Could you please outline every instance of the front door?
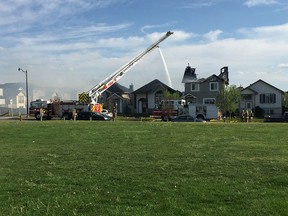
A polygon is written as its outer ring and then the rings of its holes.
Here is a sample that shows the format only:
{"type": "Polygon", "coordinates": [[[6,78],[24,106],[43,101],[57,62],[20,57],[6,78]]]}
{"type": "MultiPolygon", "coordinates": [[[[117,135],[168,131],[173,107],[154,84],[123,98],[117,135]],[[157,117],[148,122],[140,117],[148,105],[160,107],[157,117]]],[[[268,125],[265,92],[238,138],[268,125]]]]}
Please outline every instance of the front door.
{"type": "Polygon", "coordinates": [[[144,98],[142,98],[138,100],[138,113],[146,113],[146,99],[144,98]]]}
{"type": "Polygon", "coordinates": [[[252,108],[252,103],[250,102],[246,102],[246,107],[245,105],[246,110],[250,111],[252,108]]]}
{"type": "Polygon", "coordinates": [[[142,106],[142,100],[139,100],[138,103],[138,113],[142,113],[143,112],[142,108],[143,104],[142,106]]]}

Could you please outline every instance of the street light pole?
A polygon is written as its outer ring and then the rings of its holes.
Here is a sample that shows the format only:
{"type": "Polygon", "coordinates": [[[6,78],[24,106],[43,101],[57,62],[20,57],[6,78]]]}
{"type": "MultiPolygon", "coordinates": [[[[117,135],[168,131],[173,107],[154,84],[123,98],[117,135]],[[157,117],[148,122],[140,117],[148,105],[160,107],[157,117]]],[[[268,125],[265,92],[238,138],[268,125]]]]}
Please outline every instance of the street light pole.
{"type": "Polygon", "coordinates": [[[23,71],[21,72],[25,73],[26,83],[26,102],[27,116],[26,115],[27,119],[29,116],[29,106],[28,108],[29,104],[28,101],[29,97],[28,92],[28,74],[27,69],[25,72],[23,69],[19,68],[18,67],[18,71],[23,71]]]}

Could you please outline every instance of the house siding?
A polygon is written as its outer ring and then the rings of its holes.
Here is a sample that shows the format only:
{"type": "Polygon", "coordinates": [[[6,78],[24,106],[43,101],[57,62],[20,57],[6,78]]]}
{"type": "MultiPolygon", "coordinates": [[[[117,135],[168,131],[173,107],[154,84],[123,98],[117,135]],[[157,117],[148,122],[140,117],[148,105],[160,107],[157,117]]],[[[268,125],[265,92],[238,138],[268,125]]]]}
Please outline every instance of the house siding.
{"type": "Polygon", "coordinates": [[[255,98],[255,104],[256,106],[260,106],[264,108],[273,108],[282,107],[282,94],[276,89],[270,86],[263,84],[259,82],[254,85],[252,89],[258,92],[258,93],[255,98]],[[260,95],[263,94],[275,94],[276,96],[276,103],[266,104],[260,103],[260,95]]]}
{"type": "Polygon", "coordinates": [[[26,99],[27,101],[26,97],[23,92],[19,92],[19,93],[16,97],[16,108],[26,108],[26,99]]]}
{"type": "Polygon", "coordinates": [[[204,99],[211,98],[215,98],[216,100],[217,94],[218,96],[220,90],[224,88],[224,82],[216,81],[211,81],[217,83],[218,83],[218,91],[210,91],[210,81],[206,81],[198,84],[201,86],[199,87],[199,91],[191,91],[191,83],[186,83],[185,86],[185,95],[190,94],[191,94],[197,98],[195,102],[200,104],[204,103],[204,99]]]}

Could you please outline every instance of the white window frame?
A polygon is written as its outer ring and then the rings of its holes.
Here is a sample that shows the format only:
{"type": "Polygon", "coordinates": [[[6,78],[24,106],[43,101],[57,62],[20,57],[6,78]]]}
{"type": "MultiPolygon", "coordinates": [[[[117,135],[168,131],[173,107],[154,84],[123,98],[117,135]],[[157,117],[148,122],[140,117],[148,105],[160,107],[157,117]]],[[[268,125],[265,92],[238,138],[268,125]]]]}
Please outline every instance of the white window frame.
{"type": "Polygon", "coordinates": [[[191,83],[191,91],[194,92],[192,91],[196,92],[194,91],[200,91],[200,87],[199,83],[191,83]],[[193,89],[193,85],[195,88],[196,89],[193,89]]]}
{"type": "Polygon", "coordinates": [[[219,91],[219,83],[217,82],[210,82],[209,85],[209,91],[219,91]],[[215,84],[216,84],[217,88],[213,89],[212,90],[212,85],[215,84]]]}

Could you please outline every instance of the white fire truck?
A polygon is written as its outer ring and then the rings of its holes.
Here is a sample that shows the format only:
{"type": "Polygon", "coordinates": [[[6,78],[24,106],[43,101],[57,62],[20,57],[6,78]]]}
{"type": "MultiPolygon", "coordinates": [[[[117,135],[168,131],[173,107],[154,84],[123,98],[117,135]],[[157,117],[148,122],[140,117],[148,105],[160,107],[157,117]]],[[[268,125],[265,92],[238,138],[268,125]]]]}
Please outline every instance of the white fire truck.
{"type": "Polygon", "coordinates": [[[161,119],[164,121],[170,121],[174,118],[181,115],[188,115],[193,116],[193,117],[198,119],[205,120],[218,119],[220,115],[219,113],[219,109],[213,104],[200,104],[190,103],[186,106],[186,102],[183,98],[178,100],[169,100],[161,101],[161,103],[159,107],[153,111],[152,116],[153,117],[157,119],[161,119]]]}
{"type": "Polygon", "coordinates": [[[87,95],[88,100],[70,101],[44,101],[38,100],[30,102],[30,116],[35,116],[36,119],[41,119],[41,113],[45,119],[51,119],[54,114],[60,117],[64,117],[71,118],[72,112],[76,110],[78,112],[84,110],[88,107],[87,104],[91,105],[87,109],[94,112],[101,112],[101,106],[98,102],[98,99],[101,95],[104,92],[110,87],[117,82],[146,55],[156,48],[158,48],[160,43],[169,37],[174,32],[169,31],[157,41],[151,45],[145,50],[125,65],[112,74],[92,88],[88,91],[80,94],[82,96],[87,95]],[[44,115],[42,114],[44,110],[44,115]]]}
{"type": "Polygon", "coordinates": [[[219,110],[215,105],[216,104],[199,104],[189,103],[188,106],[188,111],[189,115],[196,117],[197,119],[206,120],[218,119],[220,115],[219,110]]]}

